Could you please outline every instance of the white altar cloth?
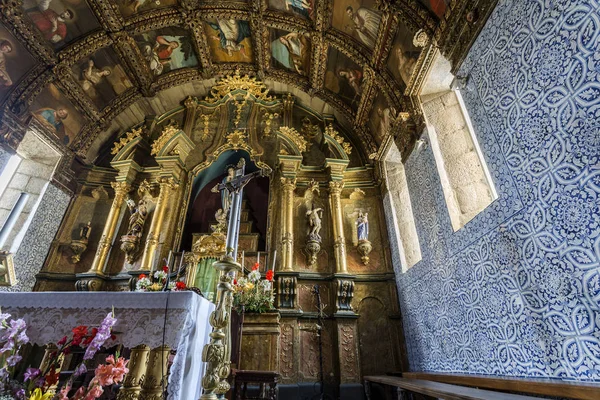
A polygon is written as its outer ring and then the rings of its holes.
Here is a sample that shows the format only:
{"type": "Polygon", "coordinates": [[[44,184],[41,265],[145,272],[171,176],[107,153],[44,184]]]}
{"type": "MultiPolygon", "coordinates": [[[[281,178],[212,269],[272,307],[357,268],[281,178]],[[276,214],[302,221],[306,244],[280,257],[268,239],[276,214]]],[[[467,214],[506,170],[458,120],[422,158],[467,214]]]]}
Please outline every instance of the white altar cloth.
{"type": "Polygon", "coordinates": [[[106,315],[114,307],[117,322],[113,329],[117,337],[115,342],[129,348],[144,344],[152,348],[160,347],[163,343],[177,350],[170,373],[168,383],[168,400],[197,400],[201,394],[201,379],[205,366],[201,359],[203,346],[208,342],[211,329],[208,320],[210,314],[215,308],[214,304],[193,292],[180,292],[58,292],[0,293],[0,305],[2,312],[9,313],[15,318],[23,318],[28,325],[27,333],[32,343],[40,345],[58,342],[62,337],[70,334],[72,328],[79,325],[98,326],[106,315]]]}

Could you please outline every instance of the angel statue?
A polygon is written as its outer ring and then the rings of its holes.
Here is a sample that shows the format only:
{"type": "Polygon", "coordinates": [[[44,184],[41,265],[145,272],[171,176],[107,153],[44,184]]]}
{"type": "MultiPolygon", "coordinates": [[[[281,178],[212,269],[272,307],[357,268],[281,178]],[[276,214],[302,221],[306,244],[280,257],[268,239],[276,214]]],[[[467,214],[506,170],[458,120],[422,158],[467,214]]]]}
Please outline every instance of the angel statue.
{"type": "Polygon", "coordinates": [[[134,201],[129,197],[126,202],[126,203],[131,213],[128,226],[127,235],[141,237],[143,229],[148,213],[148,209],[147,205],[146,200],[142,199],[141,198],[137,206],[134,201]]]}
{"type": "Polygon", "coordinates": [[[306,216],[308,217],[309,226],[309,230],[308,235],[309,240],[314,240],[320,242],[322,240],[320,235],[321,225],[321,221],[323,209],[321,208],[315,208],[314,204],[313,202],[311,209],[306,212],[306,216]]]}
{"type": "Polygon", "coordinates": [[[361,241],[368,241],[369,227],[368,217],[368,213],[364,213],[361,211],[359,211],[358,217],[356,221],[357,228],[357,232],[358,240],[361,241]]]}

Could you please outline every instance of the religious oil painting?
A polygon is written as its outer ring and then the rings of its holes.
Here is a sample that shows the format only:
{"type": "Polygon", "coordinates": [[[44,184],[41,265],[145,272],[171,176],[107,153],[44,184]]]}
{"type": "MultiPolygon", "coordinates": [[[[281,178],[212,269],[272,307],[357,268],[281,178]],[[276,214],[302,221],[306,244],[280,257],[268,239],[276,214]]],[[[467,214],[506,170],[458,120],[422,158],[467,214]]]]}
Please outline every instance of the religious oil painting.
{"type": "Polygon", "coordinates": [[[101,26],[85,0],[24,0],[23,7],[33,24],[40,32],[45,39],[53,45],[55,49],[59,49],[101,26]]]}
{"type": "Polygon", "coordinates": [[[99,109],[103,109],[113,100],[119,95],[132,87],[132,83],[122,67],[119,63],[116,53],[111,48],[106,48],[98,51],[90,57],[85,58],[73,66],[72,70],[76,79],[84,91],[99,109]]]}
{"type": "Polygon", "coordinates": [[[310,19],[314,19],[315,9],[315,0],[269,0],[268,3],[270,9],[282,11],[291,14],[300,16],[306,18],[310,19]]]}
{"type": "Polygon", "coordinates": [[[445,12],[450,1],[451,0],[419,0],[419,1],[435,14],[438,18],[442,18],[445,12]]]}
{"type": "Polygon", "coordinates": [[[333,27],[351,36],[356,39],[361,43],[371,49],[375,47],[382,16],[380,12],[376,10],[374,0],[334,0],[334,4],[332,22],[333,27]]]}
{"type": "Polygon", "coordinates": [[[252,62],[253,56],[253,50],[251,40],[250,22],[244,20],[226,19],[210,20],[205,22],[205,31],[213,60],[217,62],[252,62]]]}
{"type": "Polygon", "coordinates": [[[84,119],[71,103],[59,90],[54,84],[51,84],[43,90],[34,101],[30,109],[34,118],[35,118],[51,132],[57,135],[60,140],[63,144],[67,145],[73,141],[80,130],[84,123],[84,119]]]}
{"type": "Polygon", "coordinates": [[[274,67],[286,69],[297,73],[304,76],[308,76],[309,72],[311,57],[311,48],[310,35],[306,33],[288,32],[278,29],[271,29],[271,47],[272,63],[274,67]]]}
{"type": "Polygon", "coordinates": [[[175,27],[167,27],[154,31],[146,32],[134,37],[153,75],[157,76],[177,69],[189,67],[194,67],[198,65],[198,60],[194,50],[193,43],[189,32],[181,28],[175,27]]]}
{"type": "Polygon", "coordinates": [[[410,84],[410,79],[420,54],[420,49],[413,44],[413,34],[404,25],[400,24],[399,28],[394,41],[387,63],[388,68],[396,80],[402,88],[406,88],[410,84]]]}
{"type": "Polygon", "coordinates": [[[358,109],[363,89],[363,72],[362,68],[336,49],[330,46],[328,51],[327,68],[325,79],[325,87],[332,92],[339,95],[342,100],[355,111],[358,109]]]}
{"type": "Polygon", "coordinates": [[[24,75],[35,65],[35,61],[32,56],[24,47],[4,26],[0,25],[0,102],[3,101],[11,90],[24,75]]]}
{"type": "Polygon", "coordinates": [[[120,0],[116,3],[118,3],[119,9],[121,13],[124,17],[128,17],[135,14],[140,13],[151,10],[163,8],[177,5],[177,0],[120,0]]]}
{"type": "Polygon", "coordinates": [[[390,107],[386,98],[379,90],[379,92],[373,104],[369,119],[369,123],[371,131],[376,139],[378,145],[382,143],[384,139],[389,132],[391,122],[394,117],[394,110],[390,107]]]}

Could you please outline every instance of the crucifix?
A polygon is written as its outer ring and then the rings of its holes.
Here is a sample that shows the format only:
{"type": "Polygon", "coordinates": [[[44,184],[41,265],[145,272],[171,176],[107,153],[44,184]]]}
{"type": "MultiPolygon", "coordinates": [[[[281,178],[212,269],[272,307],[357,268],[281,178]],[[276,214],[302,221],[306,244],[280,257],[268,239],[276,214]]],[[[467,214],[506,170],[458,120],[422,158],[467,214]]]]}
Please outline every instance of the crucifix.
{"type": "Polygon", "coordinates": [[[228,226],[226,241],[226,253],[224,259],[214,262],[213,267],[221,272],[217,288],[216,303],[215,309],[210,316],[209,321],[213,329],[210,335],[210,342],[204,347],[202,358],[207,364],[202,380],[203,386],[203,393],[200,400],[216,400],[228,391],[230,387],[227,381],[230,371],[231,344],[230,317],[233,298],[233,288],[232,283],[236,272],[240,271],[243,266],[236,262],[243,189],[250,180],[257,176],[265,176],[265,171],[261,170],[245,175],[245,161],[242,157],[237,164],[233,178],[217,186],[217,190],[226,190],[231,199],[229,210],[228,226]]]}
{"type": "Polygon", "coordinates": [[[262,170],[256,171],[252,173],[245,175],[245,159],[241,158],[237,164],[233,179],[227,182],[222,183],[217,186],[217,190],[226,190],[231,198],[229,212],[227,235],[226,242],[226,253],[225,257],[237,261],[237,251],[239,235],[239,230],[243,189],[250,180],[257,176],[263,176],[262,170]]]}

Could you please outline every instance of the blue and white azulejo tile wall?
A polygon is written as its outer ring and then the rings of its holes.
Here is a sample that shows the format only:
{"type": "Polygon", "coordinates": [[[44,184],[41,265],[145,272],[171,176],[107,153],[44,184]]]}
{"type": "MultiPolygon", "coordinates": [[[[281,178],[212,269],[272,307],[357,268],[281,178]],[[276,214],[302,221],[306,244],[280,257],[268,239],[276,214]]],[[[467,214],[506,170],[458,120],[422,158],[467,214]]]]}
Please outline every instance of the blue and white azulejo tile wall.
{"type": "Polygon", "coordinates": [[[600,2],[595,0],[500,0],[461,68],[460,75],[470,75],[469,88],[461,92],[499,195],[498,199],[460,230],[453,233],[433,155],[429,147],[413,153],[406,163],[406,171],[423,259],[406,273],[397,276],[409,356],[413,370],[590,380],[600,381],[600,2]]]}

